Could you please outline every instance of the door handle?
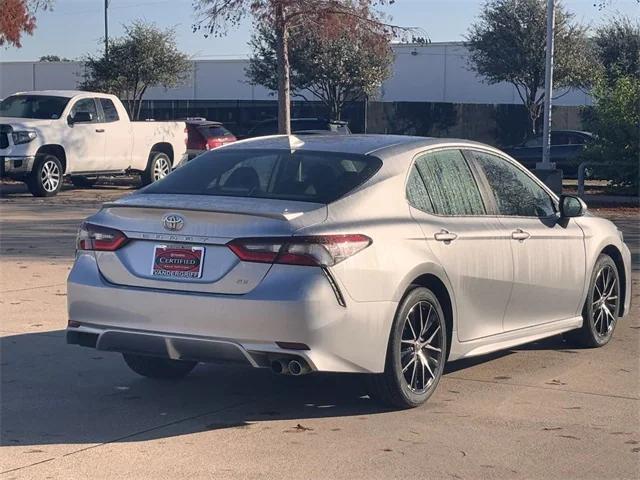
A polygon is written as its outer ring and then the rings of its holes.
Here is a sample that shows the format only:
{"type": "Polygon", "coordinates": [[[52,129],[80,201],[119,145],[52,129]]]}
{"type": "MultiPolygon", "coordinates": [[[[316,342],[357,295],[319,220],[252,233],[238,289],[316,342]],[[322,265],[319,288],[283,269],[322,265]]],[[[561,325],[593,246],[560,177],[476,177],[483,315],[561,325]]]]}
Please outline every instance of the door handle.
{"type": "Polygon", "coordinates": [[[513,231],[511,237],[512,235],[512,239],[516,240],[523,241],[531,237],[530,233],[527,232],[521,229],[516,229],[518,230],[513,231]]]}
{"type": "Polygon", "coordinates": [[[457,234],[453,233],[450,232],[443,228],[440,232],[434,234],[435,241],[450,242],[457,238],[457,234]]]}
{"type": "Polygon", "coordinates": [[[95,132],[99,133],[103,133],[106,131],[103,129],[95,129],[95,132]]]}

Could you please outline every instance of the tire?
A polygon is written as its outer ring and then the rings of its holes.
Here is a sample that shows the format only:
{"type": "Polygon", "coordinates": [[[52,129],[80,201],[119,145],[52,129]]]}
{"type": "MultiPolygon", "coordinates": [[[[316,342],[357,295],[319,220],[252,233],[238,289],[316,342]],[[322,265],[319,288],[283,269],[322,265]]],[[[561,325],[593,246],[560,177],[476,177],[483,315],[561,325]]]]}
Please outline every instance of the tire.
{"type": "Polygon", "coordinates": [[[164,358],[123,353],[124,359],[129,368],[139,375],[151,378],[160,379],[176,379],[185,377],[194,369],[198,362],[193,361],[175,360],[164,358]]]}
{"type": "Polygon", "coordinates": [[[38,197],[49,197],[57,195],[61,188],[63,183],[63,170],[61,161],[54,154],[43,154],[36,157],[32,171],[26,181],[27,186],[32,195],[38,197]]]}
{"type": "Polygon", "coordinates": [[[387,349],[384,373],[369,376],[370,390],[374,399],[398,408],[414,408],[426,402],[436,388],[443,372],[446,359],[448,337],[444,313],[435,294],[427,288],[418,287],[410,291],[401,302],[394,319],[387,349]],[[421,343],[415,344],[415,336],[421,343]],[[422,312],[422,320],[418,314],[422,312]]]}
{"type": "Polygon", "coordinates": [[[94,186],[97,182],[98,178],[91,178],[83,176],[72,176],[70,180],[73,185],[78,188],[90,188],[94,186]]]}
{"type": "Polygon", "coordinates": [[[150,154],[147,169],[142,173],[141,178],[143,186],[148,185],[163,178],[171,172],[172,166],[172,162],[168,155],[162,152],[152,151],[150,154]]]}
{"type": "Polygon", "coordinates": [[[610,341],[614,332],[620,310],[621,301],[619,272],[615,263],[609,255],[600,254],[595,264],[590,281],[588,294],[582,311],[583,323],[581,328],[567,334],[568,340],[576,345],[589,348],[602,347],[610,341]]]}

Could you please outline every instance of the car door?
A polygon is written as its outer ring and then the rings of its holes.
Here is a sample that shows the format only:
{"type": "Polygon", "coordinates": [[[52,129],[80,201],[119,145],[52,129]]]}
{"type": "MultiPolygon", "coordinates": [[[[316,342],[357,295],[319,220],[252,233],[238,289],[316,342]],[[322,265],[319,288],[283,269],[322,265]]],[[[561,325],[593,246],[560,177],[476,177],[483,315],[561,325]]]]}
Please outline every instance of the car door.
{"type": "Polygon", "coordinates": [[[130,134],[130,126],[128,121],[121,121],[116,108],[112,100],[107,98],[98,98],[102,113],[102,122],[99,128],[102,128],[105,138],[105,169],[117,171],[124,170],[131,166],[132,138],[130,134]]]}
{"type": "Polygon", "coordinates": [[[511,236],[510,242],[514,267],[514,284],[504,320],[505,332],[574,317],[578,314],[586,275],[586,264],[583,232],[573,219],[560,219],[555,200],[536,178],[507,159],[487,151],[474,150],[471,155],[478,171],[492,194],[500,221],[511,236]]]}
{"type": "Polygon", "coordinates": [[[68,125],[67,132],[63,140],[66,154],[69,161],[70,170],[69,173],[82,172],[91,172],[105,170],[104,165],[105,142],[106,140],[103,129],[100,123],[98,107],[94,98],[80,98],[72,106],[70,112],[70,117],[73,118],[77,112],[85,112],[90,114],[90,120],[86,122],[74,122],[68,125]]]}
{"type": "Polygon", "coordinates": [[[484,199],[468,164],[459,149],[446,149],[424,153],[416,158],[409,176],[407,194],[413,217],[420,224],[427,243],[433,255],[444,269],[452,286],[457,315],[457,335],[461,342],[501,333],[503,329],[503,318],[511,290],[513,274],[509,237],[496,216],[488,215],[484,199]]]}

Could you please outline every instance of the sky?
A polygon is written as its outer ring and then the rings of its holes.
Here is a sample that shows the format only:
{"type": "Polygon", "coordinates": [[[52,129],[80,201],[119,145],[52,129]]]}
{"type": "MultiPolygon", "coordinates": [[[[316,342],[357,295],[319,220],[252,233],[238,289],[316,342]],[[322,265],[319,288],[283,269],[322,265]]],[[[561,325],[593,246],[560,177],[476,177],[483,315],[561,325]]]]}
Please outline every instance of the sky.
{"type": "MultiPolygon", "coordinates": [[[[89,53],[93,54],[101,51],[104,32],[104,0],[55,0],[54,10],[37,13],[37,28],[32,36],[24,36],[21,49],[10,47],[0,47],[0,61],[35,61],[44,55],[55,55],[72,59],[79,59],[89,53]]],[[[109,13],[109,37],[123,35],[123,25],[135,20],[145,20],[164,28],[171,27],[175,29],[177,42],[180,49],[194,59],[237,58],[246,57],[250,52],[248,45],[252,26],[249,19],[237,27],[231,27],[227,35],[220,38],[205,38],[201,32],[193,33],[192,28],[194,21],[192,0],[110,0],[109,13]]],[[[393,4],[381,9],[391,17],[394,24],[409,27],[418,27],[434,42],[463,40],[469,26],[477,16],[485,0],[398,0],[393,4]]],[[[618,13],[637,18],[640,14],[640,8],[636,0],[609,0],[607,7],[602,11],[594,6],[595,0],[564,0],[564,4],[568,10],[574,13],[577,20],[592,27],[596,27],[606,19],[618,13]]]]}

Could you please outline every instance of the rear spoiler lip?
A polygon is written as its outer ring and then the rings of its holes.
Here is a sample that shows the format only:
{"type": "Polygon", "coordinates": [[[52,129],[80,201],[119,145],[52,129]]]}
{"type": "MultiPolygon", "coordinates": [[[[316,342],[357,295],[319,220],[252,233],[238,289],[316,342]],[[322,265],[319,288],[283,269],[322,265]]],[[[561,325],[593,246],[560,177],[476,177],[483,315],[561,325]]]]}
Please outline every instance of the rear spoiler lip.
{"type": "MultiPolygon", "coordinates": [[[[201,212],[220,213],[242,215],[267,218],[284,221],[290,221],[302,216],[305,212],[268,213],[266,212],[240,212],[232,209],[212,208],[184,207],[178,207],[171,205],[137,205],[125,204],[114,202],[103,203],[103,209],[110,208],[137,208],[163,210],[197,211],[201,212]]],[[[317,204],[325,207],[327,206],[323,204],[317,204]]]]}

